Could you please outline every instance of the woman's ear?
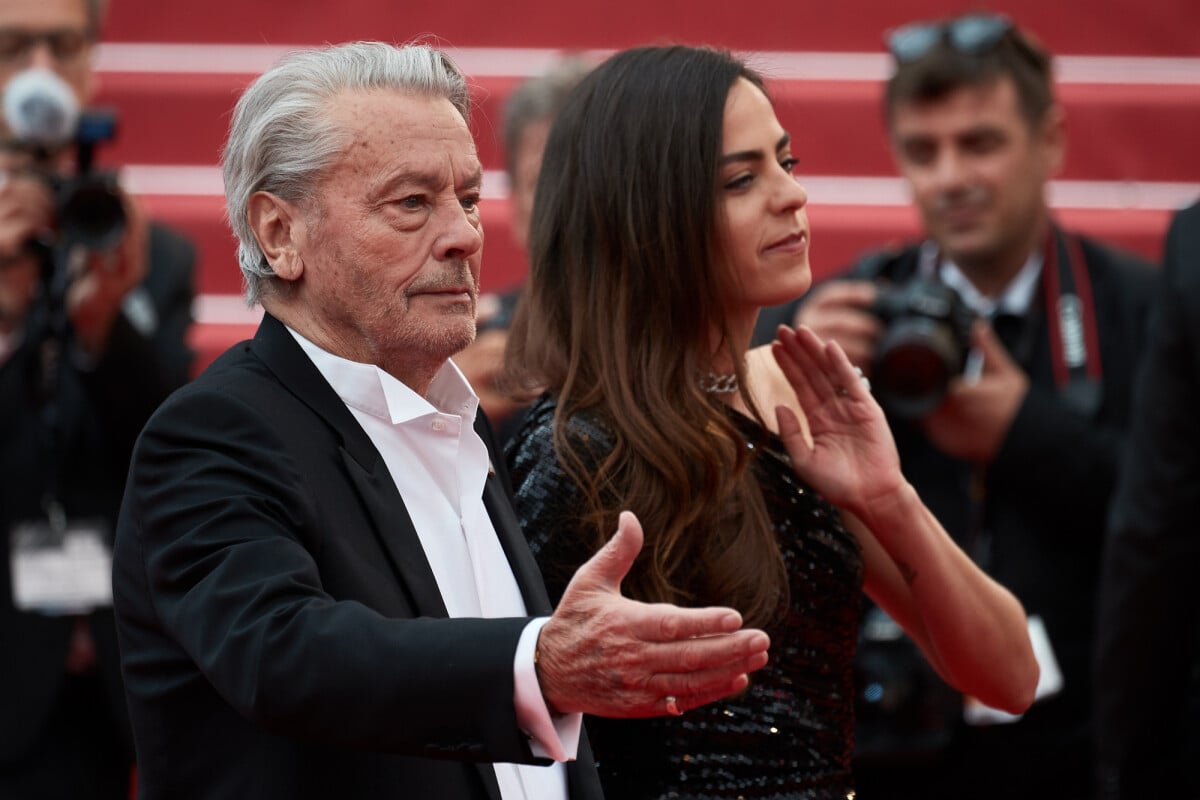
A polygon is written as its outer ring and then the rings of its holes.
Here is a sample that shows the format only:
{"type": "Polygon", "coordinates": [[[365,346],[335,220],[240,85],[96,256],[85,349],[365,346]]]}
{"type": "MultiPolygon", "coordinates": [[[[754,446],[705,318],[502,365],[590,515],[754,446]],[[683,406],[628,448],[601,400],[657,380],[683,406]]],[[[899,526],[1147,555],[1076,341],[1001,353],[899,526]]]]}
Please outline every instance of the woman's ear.
{"type": "Polygon", "coordinates": [[[304,264],[299,245],[304,228],[304,217],[294,205],[268,192],[258,191],[250,197],[247,206],[247,220],[261,250],[276,276],[285,281],[295,281],[303,275],[304,264]]]}

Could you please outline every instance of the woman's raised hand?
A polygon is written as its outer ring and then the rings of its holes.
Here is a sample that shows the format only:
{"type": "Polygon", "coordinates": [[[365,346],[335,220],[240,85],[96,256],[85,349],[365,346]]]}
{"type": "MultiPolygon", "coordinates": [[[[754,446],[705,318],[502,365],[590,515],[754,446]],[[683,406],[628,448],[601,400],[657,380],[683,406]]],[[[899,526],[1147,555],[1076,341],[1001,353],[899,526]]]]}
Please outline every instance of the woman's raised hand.
{"type": "Polygon", "coordinates": [[[811,329],[801,326],[797,331],[781,325],[771,351],[806,417],[807,429],[792,410],[781,404],[775,410],[780,435],[787,448],[797,474],[832,503],[860,515],[876,500],[890,497],[907,484],[900,471],[898,454],[883,412],[869,391],[869,385],[836,342],[823,342],[811,329]]]}

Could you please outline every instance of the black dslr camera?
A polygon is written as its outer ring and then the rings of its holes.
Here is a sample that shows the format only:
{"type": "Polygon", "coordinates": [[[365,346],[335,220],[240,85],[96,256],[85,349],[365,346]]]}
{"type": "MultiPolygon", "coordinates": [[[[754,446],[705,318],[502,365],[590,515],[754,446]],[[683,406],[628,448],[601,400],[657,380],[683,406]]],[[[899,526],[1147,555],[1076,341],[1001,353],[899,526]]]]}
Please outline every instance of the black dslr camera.
{"type": "Polygon", "coordinates": [[[15,146],[29,153],[34,162],[34,168],[44,176],[54,192],[57,235],[56,245],[81,245],[92,250],[105,250],[116,244],[123,234],[126,218],[115,175],[93,171],[95,147],[114,138],[116,114],[110,110],[81,110],[72,88],[55,73],[44,68],[29,68],[14,75],[4,87],[2,100],[5,121],[15,146]],[[74,153],[74,175],[60,175],[61,154],[69,149],[74,153]]]}
{"type": "Polygon", "coordinates": [[[68,177],[51,176],[50,180],[55,192],[57,227],[61,241],[72,244],[80,244],[92,250],[106,250],[119,242],[123,234],[126,221],[124,208],[117,186],[116,175],[110,172],[97,172],[92,169],[92,158],[95,145],[111,140],[115,132],[115,114],[110,109],[86,110],[81,113],[75,138],[76,152],[76,173],[68,177]]]}
{"type": "Polygon", "coordinates": [[[941,401],[951,378],[963,372],[970,347],[970,329],[975,316],[956,291],[932,279],[916,277],[903,284],[880,284],[879,294],[871,310],[886,326],[874,356],[871,376],[873,391],[881,405],[896,416],[913,419],[929,414],[941,401]]]}

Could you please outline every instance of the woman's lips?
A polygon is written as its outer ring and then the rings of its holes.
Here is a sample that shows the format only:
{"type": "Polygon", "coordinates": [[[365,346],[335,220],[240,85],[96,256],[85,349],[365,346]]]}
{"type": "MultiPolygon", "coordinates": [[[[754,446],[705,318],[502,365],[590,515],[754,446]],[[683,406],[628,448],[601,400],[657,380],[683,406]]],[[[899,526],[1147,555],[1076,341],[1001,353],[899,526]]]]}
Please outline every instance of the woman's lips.
{"type": "Polygon", "coordinates": [[[795,253],[802,252],[807,248],[808,236],[806,231],[800,231],[789,235],[769,245],[765,248],[765,252],[778,253],[795,253]]]}

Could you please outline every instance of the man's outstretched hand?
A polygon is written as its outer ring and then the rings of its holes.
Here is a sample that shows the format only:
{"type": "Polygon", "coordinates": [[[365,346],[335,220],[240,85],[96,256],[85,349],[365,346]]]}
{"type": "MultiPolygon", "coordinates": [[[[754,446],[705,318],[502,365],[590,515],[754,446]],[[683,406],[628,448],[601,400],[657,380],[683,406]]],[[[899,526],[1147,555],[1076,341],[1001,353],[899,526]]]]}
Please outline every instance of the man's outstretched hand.
{"type": "Polygon", "coordinates": [[[620,585],[644,543],[642,529],[634,513],[622,511],[616,535],[575,573],[551,619],[543,626],[538,643],[538,675],[549,708],[560,713],[578,712],[607,717],[645,717],[679,713],[743,690],[748,683],[748,674],[767,664],[769,639],[763,631],[743,628],[739,612],[719,607],[688,609],[668,604],[645,604],[620,595],[620,585]],[[668,709],[668,698],[675,698],[675,708],[668,709]]]}

